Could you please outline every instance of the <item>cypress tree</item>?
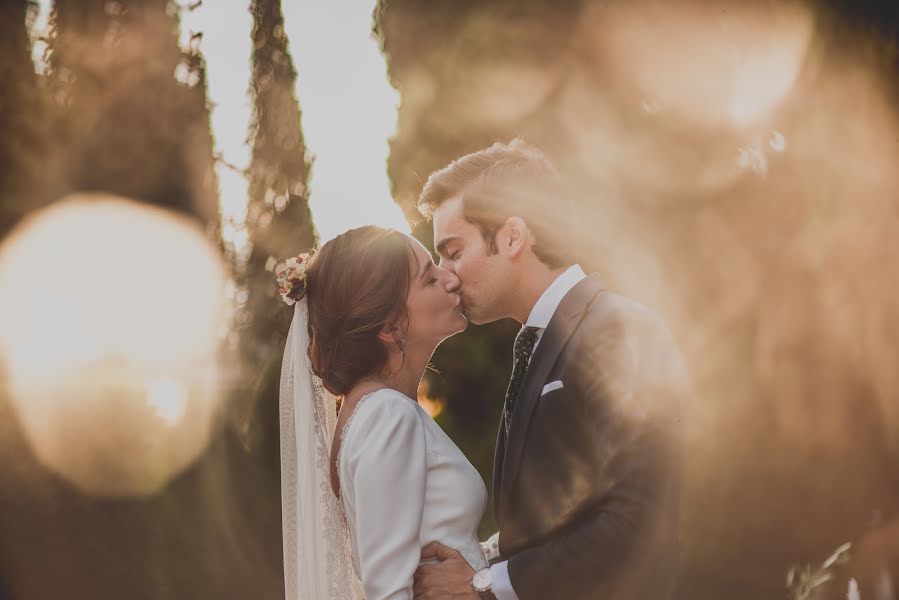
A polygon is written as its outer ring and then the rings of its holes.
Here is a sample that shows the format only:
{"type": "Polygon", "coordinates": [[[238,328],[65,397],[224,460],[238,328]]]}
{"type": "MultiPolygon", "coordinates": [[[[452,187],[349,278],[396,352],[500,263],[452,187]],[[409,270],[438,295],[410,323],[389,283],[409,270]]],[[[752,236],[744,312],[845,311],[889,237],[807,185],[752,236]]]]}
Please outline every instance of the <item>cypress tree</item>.
{"type": "Polygon", "coordinates": [[[254,18],[251,87],[254,109],[249,140],[252,146],[247,226],[251,249],[246,263],[238,266],[238,280],[245,292],[245,301],[238,311],[239,354],[242,374],[239,393],[244,401],[243,426],[255,428],[246,432],[251,440],[263,436],[273,469],[277,469],[277,399],[280,359],[292,314],[277,295],[273,268],[276,262],[311,249],[317,240],[309,208],[307,187],[310,170],[301,124],[301,111],[294,91],[297,74],[291,58],[284,26],[280,0],[256,0],[251,4],[254,18]],[[256,409],[262,411],[258,419],[251,416],[256,409]]]}

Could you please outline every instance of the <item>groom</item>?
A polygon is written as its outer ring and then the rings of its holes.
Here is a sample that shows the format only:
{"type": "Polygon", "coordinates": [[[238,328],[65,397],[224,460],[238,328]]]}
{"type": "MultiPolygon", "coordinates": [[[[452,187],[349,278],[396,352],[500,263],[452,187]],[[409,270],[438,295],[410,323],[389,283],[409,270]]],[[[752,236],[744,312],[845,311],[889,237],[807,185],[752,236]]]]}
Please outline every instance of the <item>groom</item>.
{"type": "Polygon", "coordinates": [[[513,368],[498,432],[493,475],[494,511],[500,530],[487,544],[496,551],[489,568],[475,573],[458,552],[434,542],[424,549],[422,559],[437,558],[438,563],[421,565],[415,575],[415,599],[444,598],[662,600],[670,597],[678,560],[677,528],[682,446],[680,410],[690,391],[680,357],[664,324],[643,306],[609,291],[595,275],[587,276],[564,247],[564,227],[552,223],[564,204],[558,175],[544,154],[518,139],[462,157],[430,176],[419,201],[420,211],[433,220],[435,245],[441,265],[461,278],[460,293],[470,321],[479,324],[511,317],[523,325],[513,347],[513,368]]]}

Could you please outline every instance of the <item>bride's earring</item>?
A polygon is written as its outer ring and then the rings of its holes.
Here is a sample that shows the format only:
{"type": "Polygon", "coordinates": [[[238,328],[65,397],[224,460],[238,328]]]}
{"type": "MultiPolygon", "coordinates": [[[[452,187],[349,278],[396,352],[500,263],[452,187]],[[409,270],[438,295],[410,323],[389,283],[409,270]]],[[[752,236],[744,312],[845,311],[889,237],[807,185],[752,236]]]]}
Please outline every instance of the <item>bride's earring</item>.
{"type": "Polygon", "coordinates": [[[395,341],[402,355],[405,356],[406,338],[403,336],[397,336],[397,328],[394,328],[392,333],[395,341]]]}

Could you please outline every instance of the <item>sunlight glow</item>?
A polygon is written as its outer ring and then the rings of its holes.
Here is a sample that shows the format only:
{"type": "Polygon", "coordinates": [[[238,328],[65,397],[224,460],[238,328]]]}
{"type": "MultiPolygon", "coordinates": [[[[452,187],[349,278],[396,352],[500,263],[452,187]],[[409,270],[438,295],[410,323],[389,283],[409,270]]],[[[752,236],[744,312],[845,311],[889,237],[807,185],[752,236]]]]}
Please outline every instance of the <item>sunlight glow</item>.
{"type": "Polygon", "coordinates": [[[223,238],[226,244],[232,246],[240,258],[245,258],[250,249],[246,228],[248,193],[248,180],[240,171],[249,168],[251,148],[246,142],[252,115],[252,102],[249,92],[252,48],[251,35],[253,20],[247,2],[230,2],[215,1],[201,3],[193,10],[181,10],[181,47],[187,49],[192,33],[199,32],[203,35],[200,48],[206,63],[207,92],[211,113],[211,123],[215,152],[224,159],[217,161],[215,167],[219,188],[223,238]]]}
{"type": "Polygon", "coordinates": [[[110,496],[153,493],[193,461],[205,448],[220,397],[216,371],[218,334],[223,315],[225,273],[218,251],[195,226],[166,212],[110,195],[77,195],[61,201],[27,219],[0,245],[0,351],[12,404],[29,444],[43,464],[89,493],[110,496]]]}
{"type": "MultiPolygon", "coordinates": [[[[291,52],[298,71],[297,92],[303,117],[302,125],[309,153],[315,157],[310,184],[310,205],[321,243],[348,229],[365,224],[376,224],[409,233],[409,224],[392,198],[386,170],[389,138],[395,133],[398,95],[387,79],[385,60],[371,34],[374,0],[354,0],[348,3],[293,1],[282,3],[291,52]]],[[[250,249],[246,231],[248,180],[242,172],[249,167],[251,149],[246,140],[252,116],[252,101],[249,94],[252,18],[247,2],[203,2],[191,9],[186,6],[181,10],[181,47],[187,49],[193,32],[203,33],[200,49],[206,62],[207,84],[215,153],[223,158],[216,163],[224,242],[235,250],[239,258],[245,258],[250,249]]],[[[39,0],[40,10],[34,29],[35,35],[44,35],[52,0],[39,0]]],[[[32,55],[39,73],[44,67],[41,56],[47,44],[37,42],[32,55]]]]}
{"type": "Polygon", "coordinates": [[[705,123],[718,123],[744,126],[761,117],[790,92],[805,58],[814,29],[814,21],[809,11],[792,4],[774,5],[761,9],[752,4],[734,5],[724,12],[702,5],[673,7],[664,3],[649,6],[641,4],[638,11],[625,3],[612,7],[597,7],[586,20],[595,31],[592,37],[593,51],[608,57],[611,67],[619,71],[621,78],[645,93],[644,108],[653,114],[668,108],[680,116],[705,123]]]}
{"type": "Polygon", "coordinates": [[[417,392],[417,401],[431,417],[436,419],[444,410],[446,406],[446,399],[432,394],[428,383],[424,377],[420,383],[417,392]]]}
{"type": "Polygon", "coordinates": [[[176,381],[165,379],[148,380],[147,387],[147,402],[154,407],[158,415],[171,425],[177,424],[184,417],[187,401],[187,391],[185,387],[176,381]]]}
{"type": "Polygon", "coordinates": [[[46,71],[47,65],[44,59],[44,55],[48,46],[46,39],[49,34],[48,28],[50,15],[52,4],[52,0],[38,0],[36,17],[31,29],[32,59],[34,63],[36,73],[42,74],[46,71]]]}
{"type": "Polygon", "coordinates": [[[310,205],[321,243],[350,228],[366,224],[374,224],[409,232],[409,226],[397,204],[392,199],[386,169],[389,139],[395,132],[398,95],[388,82],[385,62],[378,45],[371,35],[374,0],[353,0],[349,2],[318,2],[307,0],[282,3],[291,52],[298,70],[297,92],[303,117],[303,129],[308,148],[315,157],[310,184],[310,205]]]}

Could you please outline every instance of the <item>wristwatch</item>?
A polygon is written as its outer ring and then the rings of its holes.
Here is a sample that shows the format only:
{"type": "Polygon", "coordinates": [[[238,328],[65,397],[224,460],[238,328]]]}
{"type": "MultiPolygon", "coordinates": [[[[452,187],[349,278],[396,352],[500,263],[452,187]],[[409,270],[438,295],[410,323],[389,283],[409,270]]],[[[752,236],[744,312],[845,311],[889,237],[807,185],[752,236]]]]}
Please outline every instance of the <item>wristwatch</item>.
{"type": "Polygon", "coordinates": [[[497,600],[496,597],[492,591],[492,574],[490,568],[485,568],[476,572],[472,579],[472,586],[477,593],[478,593],[481,600],[497,600]]]}

